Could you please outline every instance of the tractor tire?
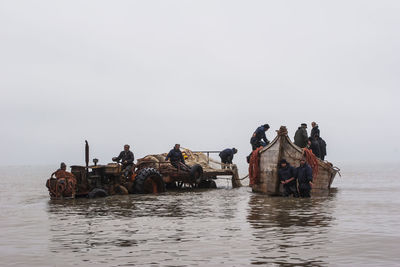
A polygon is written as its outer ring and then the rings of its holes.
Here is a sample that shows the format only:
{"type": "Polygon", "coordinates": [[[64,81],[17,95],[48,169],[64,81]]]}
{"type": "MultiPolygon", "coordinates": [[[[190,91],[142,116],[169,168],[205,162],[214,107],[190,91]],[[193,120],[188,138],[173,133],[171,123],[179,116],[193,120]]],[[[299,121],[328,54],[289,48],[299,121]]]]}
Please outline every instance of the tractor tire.
{"type": "Polygon", "coordinates": [[[166,187],[161,175],[156,169],[152,168],[145,168],[140,171],[140,172],[136,177],[134,181],[134,193],[138,194],[142,194],[161,193],[166,191],[166,187]]]}
{"type": "Polygon", "coordinates": [[[108,196],[107,192],[105,190],[98,188],[93,189],[90,193],[89,191],[88,197],[91,198],[105,197],[108,196]]]}
{"type": "Polygon", "coordinates": [[[193,180],[197,183],[200,183],[202,179],[201,180],[203,173],[203,169],[201,165],[197,164],[195,165],[193,165],[190,170],[190,175],[193,180]]]}

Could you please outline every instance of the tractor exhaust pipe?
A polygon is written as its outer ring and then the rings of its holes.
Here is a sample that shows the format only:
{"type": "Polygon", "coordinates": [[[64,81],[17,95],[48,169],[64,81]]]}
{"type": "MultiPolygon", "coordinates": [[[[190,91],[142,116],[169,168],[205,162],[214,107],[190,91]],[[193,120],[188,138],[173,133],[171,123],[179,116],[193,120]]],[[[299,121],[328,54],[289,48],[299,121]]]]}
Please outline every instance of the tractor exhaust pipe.
{"type": "Polygon", "coordinates": [[[89,145],[87,140],[85,140],[85,156],[86,170],[88,173],[89,159],[89,145]]]}

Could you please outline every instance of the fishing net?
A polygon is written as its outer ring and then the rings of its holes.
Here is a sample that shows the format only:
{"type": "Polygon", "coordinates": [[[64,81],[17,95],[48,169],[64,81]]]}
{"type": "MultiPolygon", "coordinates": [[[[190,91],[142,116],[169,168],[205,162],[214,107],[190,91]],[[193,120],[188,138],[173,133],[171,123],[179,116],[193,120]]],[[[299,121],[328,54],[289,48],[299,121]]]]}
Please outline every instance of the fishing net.
{"type": "Polygon", "coordinates": [[[55,174],[56,178],[51,178],[47,180],[46,185],[49,191],[50,196],[53,198],[70,197],[74,197],[76,191],[76,187],[77,181],[75,177],[72,173],[62,170],[58,170],[55,174]]]}
{"type": "Polygon", "coordinates": [[[250,159],[249,166],[249,177],[250,181],[249,186],[259,183],[259,159],[260,161],[259,151],[264,148],[261,146],[252,152],[250,159]]]}
{"type": "Polygon", "coordinates": [[[309,164],[313,171],[313,178],[317,177],[319,171],[319,167],[317,157],[313,154],[312,150],[311,150],[307,148],[303,148],[303,155],[305,156],[306,160],[307,163],[309,164]]]}

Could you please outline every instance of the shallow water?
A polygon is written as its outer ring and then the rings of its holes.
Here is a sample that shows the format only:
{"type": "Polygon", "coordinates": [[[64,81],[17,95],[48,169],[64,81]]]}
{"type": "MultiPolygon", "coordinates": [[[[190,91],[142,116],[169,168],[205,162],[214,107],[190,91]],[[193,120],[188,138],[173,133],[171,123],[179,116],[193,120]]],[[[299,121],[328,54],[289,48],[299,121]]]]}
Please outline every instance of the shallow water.
{"type": "Polygon", "coordinates": [[[167,193],[158,196],[146,195],[113,196],[101,199],[81,199],[62,201],[49,201],[45,181],[51,171],[51,167],[0,167],[0,203],[1,207],[0,228],[0,266],[129,266],[135,265],[150,266],[235,266],[258,265],[306,266],[347,265],[395,266],[399,264],[400,213],[399,178],[397,166],[353,166],[344,168],[342,179],[338,176],[333,184],[336,188],[329,195],[303,199],[272,197],[252,193],[249,188],[231,189],[224,180],[220,181],[218,190],[167,193]]]}

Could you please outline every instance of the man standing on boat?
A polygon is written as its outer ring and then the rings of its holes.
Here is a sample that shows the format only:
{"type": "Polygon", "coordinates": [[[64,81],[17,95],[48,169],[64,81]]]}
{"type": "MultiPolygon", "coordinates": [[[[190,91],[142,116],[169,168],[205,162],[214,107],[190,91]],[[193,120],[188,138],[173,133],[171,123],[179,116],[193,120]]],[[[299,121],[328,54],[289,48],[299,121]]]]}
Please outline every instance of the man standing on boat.
{"type": "Polygon", "coordinates": [[[308,137],[307,128],[307,124],[303,122],[296,132],[294,137],[294,141],[295,145],[300,146],[298,147],[303,148],[307,146],[308,137]]]}
{"type": "Polygon", "coordinates": [[[306,159],[304,157],[300,159],[300,165],[296,170],[296,176],[298,183],[299,193],[300,197],[306,198],[310,197],[310,193],[312,186],[312,170],[310,166],[306,163],[306,159]]]}
{"type": "Polygon", "coordinates": [[[316,135],[320,136],[320,132],[319,127],[316,122],[313,122],[311,123],[312,127],[311,133],[310,137],[315,138],[315,134],[316,135]]]}
{"type": "Polygon", "coordinates": [[[318,134],[316,134],[315,137],[316,142],[319,144],[320,154],[320,159],[323,160],[324,160],[325,157],[327,153],[326,152],[326,143],[321,137],[320,138],[318,134]]]}
{"type": "Polygon", "coordinates": [[[283,196],[288,197],[291,195],[295,196],[293,197],[298,197],[296,177],[296,169],[289,164],[285,159],[282,159],[279,163],[278,178],[279,176],[280,181],[283,186],[284,192],[283,191],[283,196]]]}
{"type": "Polygon", "coordinates": [[[124,150],[120,152],[119,156],[117,157],[113,157],[112,160],[116,162],[117,162],[121,161],[122,165],[122,171],[125,177],[129,177],[128,176],[131,171],[133,166],[134,156],[133,152],[130,151],[130,146],[127,144],[124,145],[124,150]]]}
{"type": "Polygon", "coordinates": [[[234,155],[235,154],[237,153],[237,149],[235,148],[229,149],[231,148],[227,148],[219,153],[220,159],[221,157],[221,162],[223,165],[222,164],[222,169],[225,169],[227,167],[226,164],[232,164],[232,162],[234,155]]]}
{"type": "Polygon", "coordinates": [[[256,149],[261,146],[265,146],[269,144],[270,143],[268,139],[267,140],[265,132],[271,127],[267,124],[264,124],[256,129],[251,138],[250,142],[252,146],[252,150],[254,151],[256,149]]]}
{"type": "Polygon", "coordinates": [[[321,158],[321,155],[319,143],[314,138],[310,137],[309,136],[308,143],[307,147],[311,150],[312,150],[313,154],[318,158],[321,158]]]}

